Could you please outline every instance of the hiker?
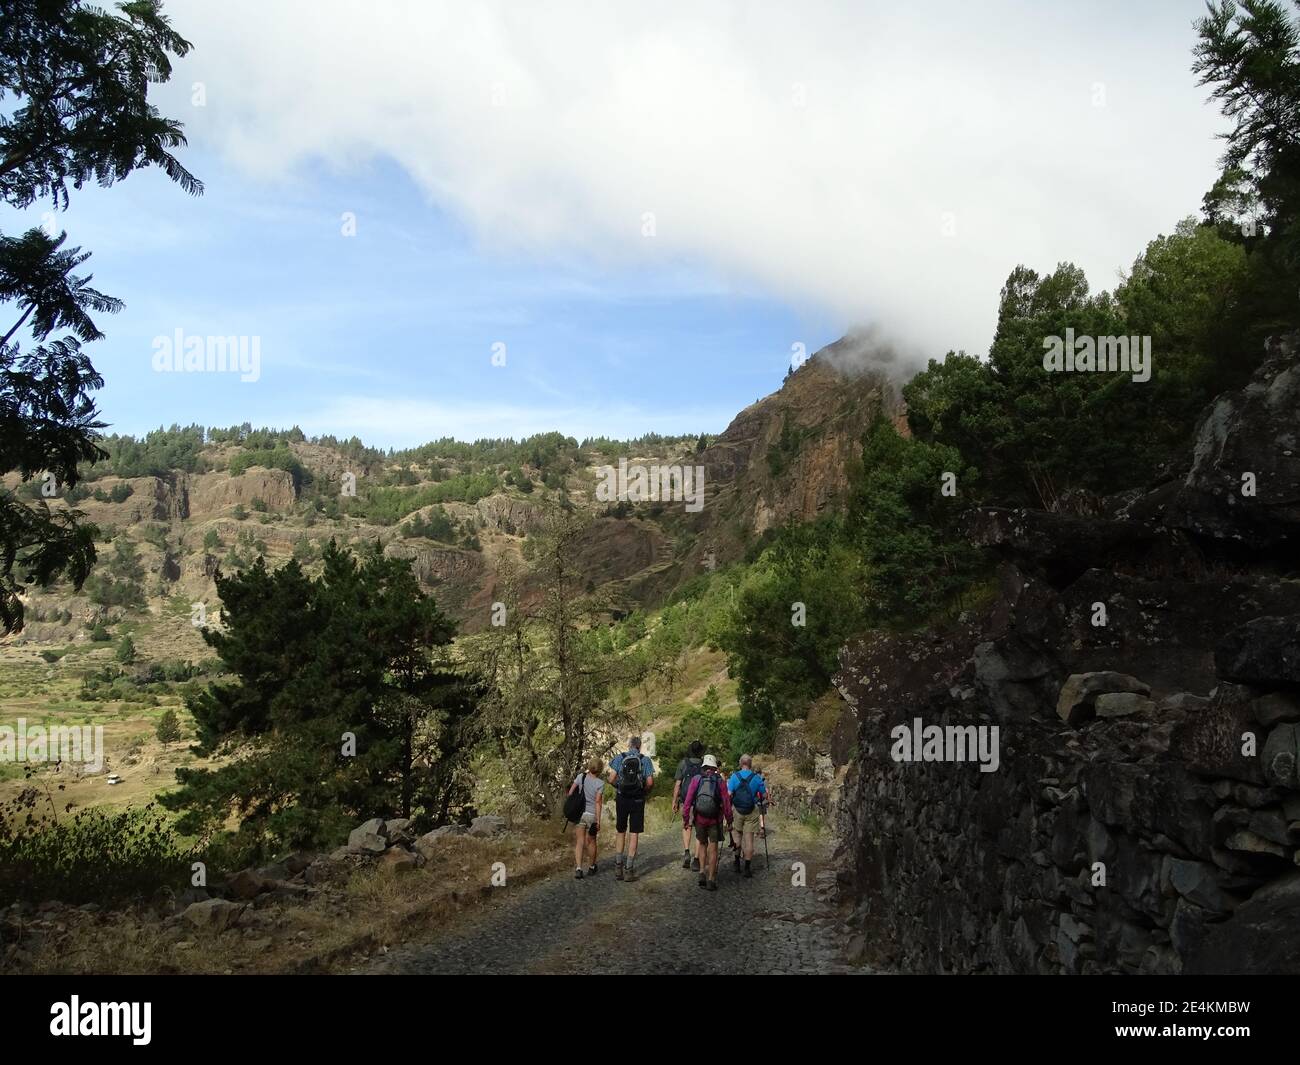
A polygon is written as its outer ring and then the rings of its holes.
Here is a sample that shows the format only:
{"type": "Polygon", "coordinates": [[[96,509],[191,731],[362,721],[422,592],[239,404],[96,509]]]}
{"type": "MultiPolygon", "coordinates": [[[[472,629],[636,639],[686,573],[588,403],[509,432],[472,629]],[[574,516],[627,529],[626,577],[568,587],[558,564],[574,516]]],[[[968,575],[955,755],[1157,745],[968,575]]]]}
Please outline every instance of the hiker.
{"type": "Polygon", "coordinates": [[[728,783],[731,804],[734,811],[734,828],[741,838],[741,847],[736,852],[735,863],[739,872],[743,854],[745,878],[752,877],[752,863],[756,833],[765,839],[765,807],[767,800],[766,786],[762,776],[753,769],[752,755],[743,754],[739,761],[739,768],[730,777],[728,783]]]}
{"type": "MultiPolygon", "coordinates": [[[[672,803],[672,812],[675,816],[683,806],[690,784],[701,771],[704,746],[701,741],[697,740],[690,744],[687,756],[682,759],[676,771],[672,803]]],[[[690,825],[684,822],[682,830],[683,857],[682,868],[700,871],[699,857],[692,854],[690,825]]]]}
{"type": "Polygon", "coordinates": [[[636,880],[635,863],[639,834],[644,831],[645,800],[654,784],[654,767],[652,761],[641,753],[641,739],[638,734],[630,738],[628,751],[618,755],[610,763],[608,776],[616,791],[616,859],[615,880],[632,882],[636,880]]]}
{"type": "Polygon", "coordinates": [[[584,801],[584,807],[575,826],[575,879],[584,879],[583,864],[589,850],[589,866],[585,875],[590,876],[597,874],[597,838],[603,805],[605,781],[602,774],[603,762],[597,758],[592,758],[585,771],[576,776],[567,794],[573,796],[580,791],[584,801]]]}
{"type": "Polygon", "coordinates": [[[683,824],[694,826],[699,852],[700,868],[699,887],[717,891],[716,877],[723,820],[727,823],[729,833],[733,816],[731,802],[715,756],[709,754],[704,756],[701,773],[691,781],[683,807],[683,824]]]}

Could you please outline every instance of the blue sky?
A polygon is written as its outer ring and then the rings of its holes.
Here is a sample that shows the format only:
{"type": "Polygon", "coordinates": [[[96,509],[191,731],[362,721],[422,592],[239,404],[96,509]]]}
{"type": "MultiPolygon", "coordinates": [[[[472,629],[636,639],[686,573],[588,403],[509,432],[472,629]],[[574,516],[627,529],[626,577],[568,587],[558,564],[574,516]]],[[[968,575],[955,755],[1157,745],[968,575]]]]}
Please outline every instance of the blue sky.
{"type": "MultiPolygon", "coordinates": [[[[915,364],[954,348],[983,354],[992,335],[999,286],[1018,262],[1046,271],[1067,258],[1083,266],[1095,288],[1109,288],[1147,242],[1193,212],[1216,175],[1221,120],[1188,70],[1199,0],[1030,6],[1006,0],[977,5],[940,0],[919,10],[878,3],[662,3],[650,20],[630,5],[319,1],[307,20],[290,0],[169,0],[165,10],[195,47],[155,101],[185,125],[191,144],[179,154],[208,187],[197,200],[147,170],[110,189],[82,189],[53,223],[89,252],[97,286],[127,301],[91,352],[106,381],[99,403],[114,431],[136,433],[171,423],[290,425],[398,448],[438,437],[520,436],[555,428],[575,436],[720,431],[740,409],[779,386],[795,344],[811,353],[855,325],[869,325],[915,364]],[[153,341],[181,329],[188,336],[257,336],[260,377],[153,371],[153,341]],[[344,212],[355,216],[356,236],[343,236],[344,212]]],[[[17,219],[0,213],[3,231],[43,222],[41,205],[17,219]]]]}
{"type": "MultiPolygon", "coordinates": [[[[302,426],[307,433],[358,434],[375,446],[406,446],[443,436],[520,435],[557,428],[578,436],[719,431],[742,406],[778,387],[796,341],[812,350],[840,335],[834,317],[729,286],[688,263],[598,269],[574,257],[526,258],[487,249],[421,194],[399,168],[381,161],[346,176],[312,169],[290,182],[262,183],[235,175],[218,159],[190,151],[184,159],[207,184],[204,196],[192,199],[153,171],[141,171],[111,189],[85,188],[53,222],[89,251],[96,286],[126,301],[126,309],[99,322],[108,336],[90,350],[106,383],[98,398],[111,431],[138,434],[162,424],[302,426]],[[261,355],[259,380],[243,382],[236,375],[154,372],[153,339],[179,329],[186,335],[257,336],[261,355]],[[355,216],[355,236],[343,236],[345,210],[355,216]],[[496,344],[504,344],[504,365],[492,364],[496,344]]],[[[33,207],[22,221],[41,225],[49,208],[33,207]]]]}

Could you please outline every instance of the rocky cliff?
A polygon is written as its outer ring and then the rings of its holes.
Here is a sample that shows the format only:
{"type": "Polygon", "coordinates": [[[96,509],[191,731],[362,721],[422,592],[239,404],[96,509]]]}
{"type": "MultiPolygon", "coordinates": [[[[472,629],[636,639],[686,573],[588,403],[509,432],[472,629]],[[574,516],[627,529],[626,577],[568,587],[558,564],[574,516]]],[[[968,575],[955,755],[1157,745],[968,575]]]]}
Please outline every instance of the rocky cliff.
{"type": "Polygon", "coordinates": [[[1186,471],[1149,491],[1105,501],[1089,515],[984,509],[970,515],[969,534],[1000,558],[994,602],[942,629],[920,634],[865,637],[844,648],[836,684],[856,727],[857,745],[837,801],[844,883],[860,935],[858,951],[906,969],[951,972],[1300,972],[1300,584],[1295,547],[1300,529],[1300,360],[1294,338],[1272,343],[1269,359],[1244,391],[1220,398],[1203,418],[1186,471]],[[995,741],[997,758],[978,765],[976,738],[995,741]],[[911,736],[917,731],[936,742],[929,751],[911,736]]]}

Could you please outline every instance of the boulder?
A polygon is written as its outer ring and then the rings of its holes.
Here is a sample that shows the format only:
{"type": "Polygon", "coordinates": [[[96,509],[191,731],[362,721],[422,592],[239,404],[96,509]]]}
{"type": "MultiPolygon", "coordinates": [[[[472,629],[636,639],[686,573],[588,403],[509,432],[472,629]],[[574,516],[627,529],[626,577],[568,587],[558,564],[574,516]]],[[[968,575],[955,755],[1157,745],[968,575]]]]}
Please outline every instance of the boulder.
{"type": "Polygon", "coordinates": [[[350,853],[371,854],[381,854],[387,849],[388,845],[387,831],[383,821],[379,819],[372,819],[351,832],[348,841],[348,849],[350,853]]]}
{"type": "Polygon", "coordinates": [[[390,841],[394,841],[400,838],[408,838],[411,836],[410,827],[412,823],[411,819],[407,818],[396,818],[385,821],[386,835],[390,841]]]}
{"type": "Polygon", "coordinates": [[[183,919],[195,927],[218,932],[233,927],[244,910],[245,906],[222,899],[214,898],[191,904],[182,914],[183,919]]]}
{"type": "Polygon", "coordinates": [[[503,817],[495,815],[481,815],[473,819],[468,831],[469,836],[483,838],[497,836],[505,833],[507,829],[506,822],[503,817]]]}
{"type": "Polygon", "coordinates": [[[1153,711],[1156,707],[1153,701],[1135,692],[1108,692],[1097,696],[1095,703],[1095,713],[1098,718],[1108,718],[1121,717],[1153,711]]]}
{"type": "Polygon", "coordinates": [[[251,869],[245,869],[236,873],[228,879],[226,886],[226,894],[235,899],[244,900],[250,900],[269,888],[267,881],[260,873],[251,869]]]}
{"type": "Polygon", "coordinates": [[[1098,671],[1070,675],[1062,687],[1057,704],[1057,713],[1061,720],[1072,725],[1079,725],[1093,716],[1098,695],[1114,693],[1135,693],[1147,697],[1150,693],[1150,687],[1132,676],[1110,671],[1098,671]]]}
{"type": "Polygon", "coordinates": [[[414,871],[417,867],[417,860],[414,854],[399,846],[394,846],[387,850],[379,860],[378,865],[383,872],[394,874],[414,871]]]}

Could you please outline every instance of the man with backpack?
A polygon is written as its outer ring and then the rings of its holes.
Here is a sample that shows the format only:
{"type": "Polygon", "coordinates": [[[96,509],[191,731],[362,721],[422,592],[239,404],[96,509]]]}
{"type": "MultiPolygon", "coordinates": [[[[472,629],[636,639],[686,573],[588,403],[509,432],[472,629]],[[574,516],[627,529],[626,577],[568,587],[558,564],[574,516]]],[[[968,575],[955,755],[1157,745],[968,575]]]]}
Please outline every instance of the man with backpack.
{"type": "Polygon", "coordinates": [[[752,755],[744,754],[739,761],[739,768],[731,776],[728,783],[731,804],[735,812],[735,830],[741,835],[741,847],[736,854],[736,867],[739,872],[743,852],[745,878],[752,877],[752,864],[755,834],[765,834],[763,809],[768,799],[764,780],[752,767],[752,755]]]}
{"type": "Polygon", "coordinates": [[[616,880],[632,882],[637,879],[634,866],[639,834],[644,831],[645,800],[654,784],[654,767],[652,761],[641,753],[641,737],[635,734],[629,741],[629,750],[615,757],[609,766],[609,780],[616,789],[616,880]]]}
{"type": "MultiPolygon", "coordinates": [[[[672,811],[675,815],[682,807],[691,783],[702,770],[703,743],[697,739],[691,743],[686,757],[681,760],[676,772],[672,803],[672,811]]],[[[692,857],[691,830],[689,824],[684,823],[682,831],[683,855],[682,869],[701,870],[698,856],[692,857]]]]}
{"type": "Polygon", "coordinates": [[[683,824],[694,826],[698,846],[700,850],[700,868],[699,887],[717,891],[716,879],[723,820],[730,827],[733,817],[731,804],[724,779],[719,772],[716,756],[709,754],[704,756],[701,773],[691,781],[683,808],[683,824]]]}

